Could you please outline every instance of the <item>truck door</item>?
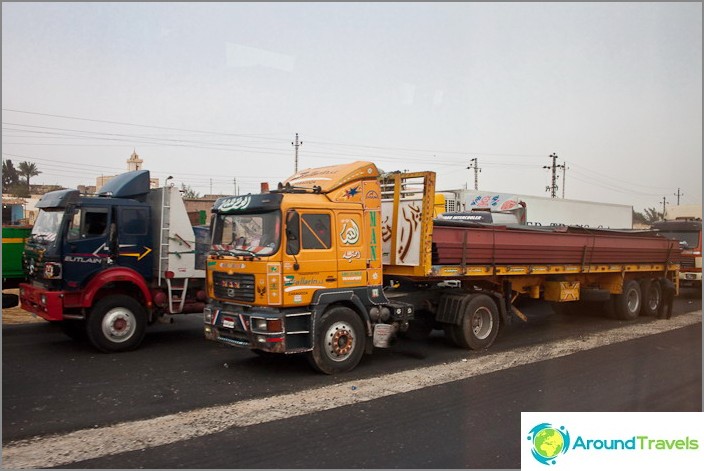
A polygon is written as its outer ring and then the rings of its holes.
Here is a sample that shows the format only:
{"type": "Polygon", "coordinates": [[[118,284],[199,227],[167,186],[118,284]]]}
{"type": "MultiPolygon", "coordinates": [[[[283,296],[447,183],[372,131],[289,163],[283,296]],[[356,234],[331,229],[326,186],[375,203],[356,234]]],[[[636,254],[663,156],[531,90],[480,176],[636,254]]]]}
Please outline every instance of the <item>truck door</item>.
{"type": "Polygon", "coordinates": [[[366,285],[368,252],[367,244],[364,237],[364,227],[361,212],[341,212],[337,214],[337,229],[334,235],[338,242],[338,267],[339,275],[338,286],[342,288],[345,287],[357,287],[366,285]]]}
{"type": "Polygon", "coordinates": [[[117,212],[117,218],[116,225],[111,229],[117,238],[112,243],[117,245],[117,250],[113,250],[117,255],[116,261],[118,265],[131,268],[138,272],[146,280],[150,280],[153,275],[153,253],[154,249],[150,232],[150,207],[118,207],[117,212]]]}
{"type": "Polygon", "coordinates": [[[107,236],[111,221],[109,207],[76,207],[71,210],[66,230],[63,247],[62,272],[62,277],[68,289],[77,289],[85,285],[86,281],[96,273],[108,266],[110,253],[107,236]]]}
{"type": "Polygon", "coordinates": [[[286,216],[285,261],[283,270],[284,302],[304,305],[310,303],[316,290],[338,288],[337,257],[335,240],[333,236],[334,216],[332,212],[323,210],[290,210],[286,216]]]}

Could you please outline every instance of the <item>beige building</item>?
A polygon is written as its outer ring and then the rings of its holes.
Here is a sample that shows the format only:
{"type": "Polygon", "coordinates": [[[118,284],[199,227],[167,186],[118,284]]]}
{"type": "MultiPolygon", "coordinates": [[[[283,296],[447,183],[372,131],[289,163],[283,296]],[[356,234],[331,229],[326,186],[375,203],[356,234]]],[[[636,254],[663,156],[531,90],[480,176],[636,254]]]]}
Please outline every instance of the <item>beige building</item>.
{"type": "MultiPolygon", "coordinates": [[[[131,171],[142,170],[143,159],[140,158],[135,149],[130,157],[126,162],[128,167],[127,171],[131,171]]],[[[101,176],[96,179],[96,188],[99,190],[103,186],[117,175],[113,175],[111,176],[101,176]]],[[[150,188],[159,188],[159,178],[150,178],[150,188]]]]}

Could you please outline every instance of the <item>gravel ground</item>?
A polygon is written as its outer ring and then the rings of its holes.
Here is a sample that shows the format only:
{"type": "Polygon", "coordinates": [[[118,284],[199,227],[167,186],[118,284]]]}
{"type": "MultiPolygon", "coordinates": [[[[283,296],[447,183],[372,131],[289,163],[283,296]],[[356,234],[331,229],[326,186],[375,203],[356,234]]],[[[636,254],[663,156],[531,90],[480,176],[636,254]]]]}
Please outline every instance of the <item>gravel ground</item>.
{"type": "MultiPolygon", "coordinates": [[[[23,310],[18,306],[16,307],[2,310],[2,325],[17,324],[38,323],[46,321],[28,312],[23,310]]],[[[18,289],[12,290],[4,290],[5,293],[18,294],[18,289]]]]}

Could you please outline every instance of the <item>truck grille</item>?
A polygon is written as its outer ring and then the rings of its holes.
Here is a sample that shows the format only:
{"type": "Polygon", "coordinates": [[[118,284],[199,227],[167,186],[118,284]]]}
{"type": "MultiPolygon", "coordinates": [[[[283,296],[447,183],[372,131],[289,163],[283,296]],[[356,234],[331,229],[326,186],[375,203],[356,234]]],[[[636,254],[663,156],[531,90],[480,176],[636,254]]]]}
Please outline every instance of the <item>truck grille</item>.
{"type": "Polygon", "coordinates": [[[254,275],[241,274],[229,275],[219,272],[213,272],[213,281],[215,297],[223,299],[229,299],[248,302],[253,302],[255,298],[254,293],[255,280],[254,275]]]}
{"type": "Polygon", "coordinates": [[[683,256],[680,260],[680,268],[683,269],[683,268],[690,269],[695,267],[695,262],[694,258],[684,258],[683,256]]]}

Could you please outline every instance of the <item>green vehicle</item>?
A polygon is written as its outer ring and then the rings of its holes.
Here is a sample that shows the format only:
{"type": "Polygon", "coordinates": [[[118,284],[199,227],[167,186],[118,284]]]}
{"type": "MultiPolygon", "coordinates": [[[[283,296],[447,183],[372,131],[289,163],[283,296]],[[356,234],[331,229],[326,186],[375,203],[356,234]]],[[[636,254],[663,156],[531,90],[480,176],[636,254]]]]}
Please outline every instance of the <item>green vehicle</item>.
{"type": "MultiPolygon", "coordinates": [[[[23,256],[25,240],[30,234],[33,226],[16,224],[19,222],[16,216],[22,212],[22,206],[3,202],[2,248],[2,289],[9,289],[18,288],[20,283],[26,279],[23,269],[23,256]]],[[[17,295],[6,293],[3,292],[3,299],[2,308],[9,308],[18,305],[18,299],[17,295]]]]}

